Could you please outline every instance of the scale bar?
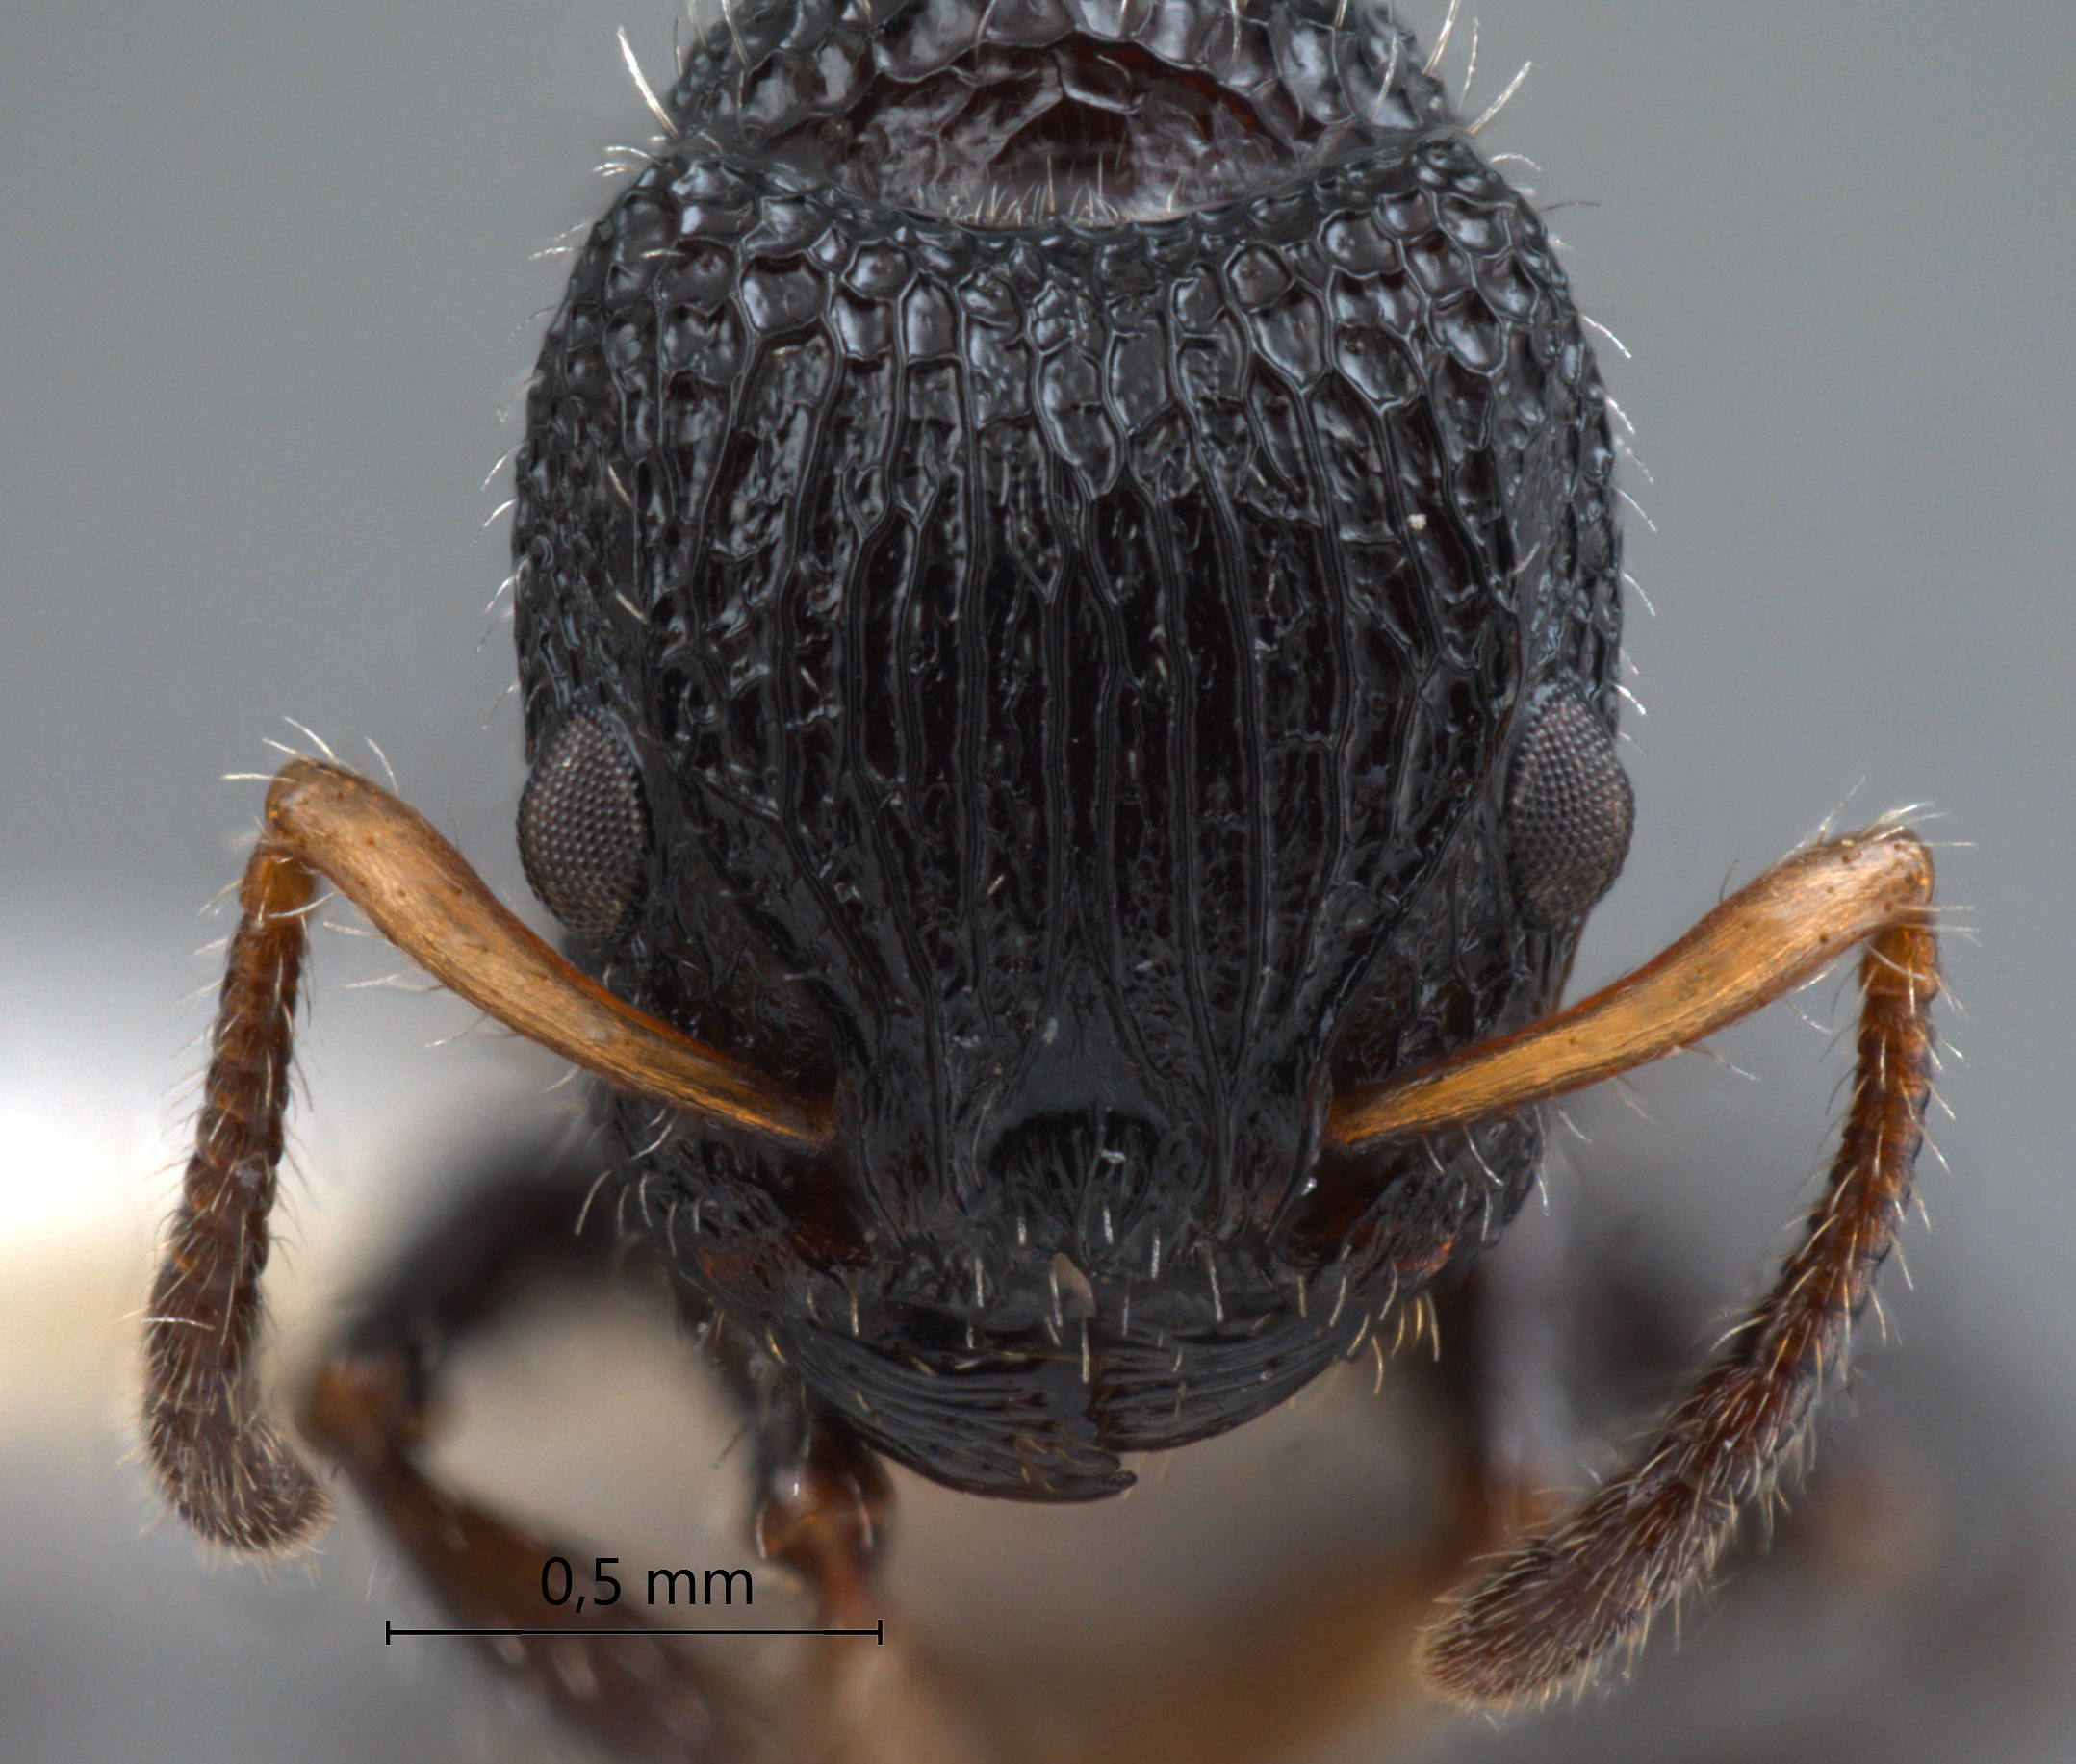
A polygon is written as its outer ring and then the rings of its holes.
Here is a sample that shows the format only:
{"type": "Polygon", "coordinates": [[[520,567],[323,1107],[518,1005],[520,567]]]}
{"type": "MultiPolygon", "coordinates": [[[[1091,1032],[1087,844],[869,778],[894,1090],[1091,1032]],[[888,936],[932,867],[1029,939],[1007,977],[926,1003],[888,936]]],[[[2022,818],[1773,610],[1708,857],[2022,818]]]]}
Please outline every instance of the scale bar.
{"type": "Polygon", "coordinates": [[[693,1636],[813,1636],[871,1638],[884,1647],[884,1618],[869,1628],[656,1628],[648,1626],[626,1628],[484,1628],[399,1627],[385,1619],[385,1647],[399,1637],[505,1637],[693,1636]]]}

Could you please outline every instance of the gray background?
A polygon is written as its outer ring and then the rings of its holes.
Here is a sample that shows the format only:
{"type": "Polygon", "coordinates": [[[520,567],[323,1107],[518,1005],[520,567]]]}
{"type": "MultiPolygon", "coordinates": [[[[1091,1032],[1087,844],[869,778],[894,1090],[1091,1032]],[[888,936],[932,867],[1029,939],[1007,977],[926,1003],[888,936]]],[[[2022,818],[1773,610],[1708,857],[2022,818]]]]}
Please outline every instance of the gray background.
{"type": "MultiPolygon", "coordinates": [[[[319,1574],[205,1573],[123,1462],[130,1348],[151,1239],[172,1192],[212,964],[188,953],[228,928],[195,912],[232,876],[259,794],[219,775],[269,770],[291,715],[364,765],[377,740],[405,787],[515,897],[508,822],[520,779],[505,626],[482,612],[504,571],[499,456],[561,268],[534,254],[606,200],[589,166],[648,127],[611,36],[623,21],[658,84],[671,62],[668,9],[575,0],[289,7],[215,4],[12,8],[0,22],[0,164],[5,166],[0,698],[0,1480],[13,1537],[0,1627],[0,1758],[513,1754],[496,1700],[384,1658],[366,1634],[403,1597],[347,1526],[319,1574]]],[[[1473,114],[1528,59],[1535,69],[1483,144],[1530,156],[1583,305],[1634,351],[1602,350],[1609,386],[1638,429],[1628,558],[1657,614],[1630,605],[1637,846],[1580,959],[1588,983],[1641,959],[1842,805],[1846,822],[1929,800],[1957,920],[1942,1152],[1884,1301],[1904,1339],[1868,1363],[1855,1427],[1914,1466],[1943,1544],[1875,1642],[1830,1615],[1823,1581],[1754,1567],[1623,1694],[1515,1729],[1431,1727],[1424,1748],[1464,1755],[2066,1755],[2071,1395],[2076,1387],[2065,1113],[2071,1080],[2069,560],[2076,550],[2071,313],[2076,310],[2076,13],[2063,5],[1827,7],[1653,0],[1483,0],[1473,114]]],[[[336,938],[321,952],[279,1333],[291,1360],[336,1314],[340,1291],[466,1147],[506,1132],[555,1071],[496,1035],[423,1051],[469,1021],[453,1003],[344,989],[397,963],[336,938]]],[[[1790,1012],[1722,1041],[1757,1086],[1691,1059],[1640,1081],[1650,1126],[1602,1102],[1578,1110],[1595,1205],[1657,1221],[1707,1306],[1726,1304],[1759,1269],[1820,1151],[1840,1057],[1790,1012]]],[[[961,1514],[997,1588],[1083,1520],[961,1514]]],[[[1189,1490],[1188,1453],[1174,1472],[1185,1560],[1260,1565],[1261,1550],[1189,1490]]],[[[1305,1507],[1309,1489],[1216,1458],[1251,1503],[1305,1507]]],[[[971,1563],[917,1541],[918,1572],[979,1602],[971,1563]]],[[[1805,1008],[1835,1028],[1848,1006],[1825,987],[1805,1008]]],[[[1023,1616],[1092,1622],[1035,1592],[1023,1616]]],[[[1447,64],[1464,73],[1468,14],[1447,64]]]]}

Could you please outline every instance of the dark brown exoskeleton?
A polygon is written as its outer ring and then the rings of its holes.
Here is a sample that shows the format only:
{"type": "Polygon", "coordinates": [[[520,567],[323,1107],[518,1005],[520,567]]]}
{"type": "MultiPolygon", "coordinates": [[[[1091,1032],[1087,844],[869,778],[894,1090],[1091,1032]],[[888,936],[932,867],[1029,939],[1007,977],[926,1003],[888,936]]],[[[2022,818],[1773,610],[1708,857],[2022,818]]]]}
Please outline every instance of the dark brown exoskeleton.
{"type": "MultiPolygon", "coordinates": [[[[961,1490],[1036,1501],[1088,1500],[1128,1486],[1124,1456],[1216,1435],[1284,1400],[1501,1231],[1534,1179],[1543,1100],[1691,1043],[1865,943],[1858,1080],[1835,1165],[1799,1250],[1634,1467],[1498,1565],[1426,1636],[1427,1675],[1449,1697],[1501,1703],[1577,1680],[1699,1576],[1795,1443],[1892,1239],[1920,1138],[1936,978],[1926,850],[1892,826],[1805,850],[1731,899],[1648,968],[1554,1015],[1583,915],[1613,881],[1630,838],[1630,791],[1613,754],[1619,552],[1605,397],[1543,223],[1477,155],[1402,31],[1363,0],[773,0],[739,10],[691,55],[667,109],[673,140],[592,233],[543,351],[517,469],[518,631],[531,776],[519,819],[527,876],[570,932],[574,968],[522,930],[414,812],[336,766],[298,761],[276,780],[243,898],[196,1155],[152,1308],[146,1447],[170,1499],[203,1534],[252,1550],[292,1546],[320,1521],[321,1496],[260,1413],[251,1368],[303,920],[317,872],[454,990],[592,1072],[611,1165],[756,1419],[764,1551],[799,1569],[832,1614],[868,1612],[887,1497],[876,1453],[961,1490]]],[[[305,1419],[466,1620],[503,1619],[543,1547],[434,1487],[411,1455],[428,1376],[406,1318],[375,1319],[320,1375],[305,1419]]],[[[751,1753],[736,1692],[601,1637],[554,1694],[579,1720],[717,1757],[751,1753]]]]}

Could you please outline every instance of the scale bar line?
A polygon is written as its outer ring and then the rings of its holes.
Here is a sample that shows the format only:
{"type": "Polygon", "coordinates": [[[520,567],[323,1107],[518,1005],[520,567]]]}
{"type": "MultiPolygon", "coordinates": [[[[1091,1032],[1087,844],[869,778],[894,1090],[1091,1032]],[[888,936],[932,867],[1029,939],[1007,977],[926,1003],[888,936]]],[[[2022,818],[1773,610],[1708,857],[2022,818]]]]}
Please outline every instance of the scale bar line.
{"type": "Polygon", "coordinates": [[[646,1626],[627,1628],[474,1628],[399,1627],[385,1619],[385,1647],[399,1637],[498,1637],[704,1636],[816,1636],[871,1638],[884,1647],[884,1618],[869,1628],[658,1628],[646,1626]]]}

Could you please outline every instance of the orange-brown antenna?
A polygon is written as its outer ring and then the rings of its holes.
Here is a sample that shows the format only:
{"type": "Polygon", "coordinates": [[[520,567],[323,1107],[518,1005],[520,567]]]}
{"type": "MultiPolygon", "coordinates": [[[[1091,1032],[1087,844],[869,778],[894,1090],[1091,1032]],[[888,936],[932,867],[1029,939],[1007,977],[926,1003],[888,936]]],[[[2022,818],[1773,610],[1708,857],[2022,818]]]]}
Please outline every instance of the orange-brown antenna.
{"type": "Polygon", "coordinates": [[[389,938],[435,977],[497,1020],[621,1088],[694,1116],[706,1128],[813,1151],[833,1138],[829,1101],[790,1096],[748,1068],[620,1000],[573,967],[500,903],[450,844],[415,809],[340,766],[298,758],[276,775],[267,801],[265,830],[241,884],[242,920],[233,937],[212,1041],[196,1143],[157,1276],[147,1322],[144,1453],[169,1500],[204,1537],[243,1549],[290,1549],[307,1539],[324,1518],[325,1499],[261,1411],[253,1362],[263,1315],[258,1283],[267,1260],[293,1043],[293,1020],[316,876],[327,877],[389,938]]]}

